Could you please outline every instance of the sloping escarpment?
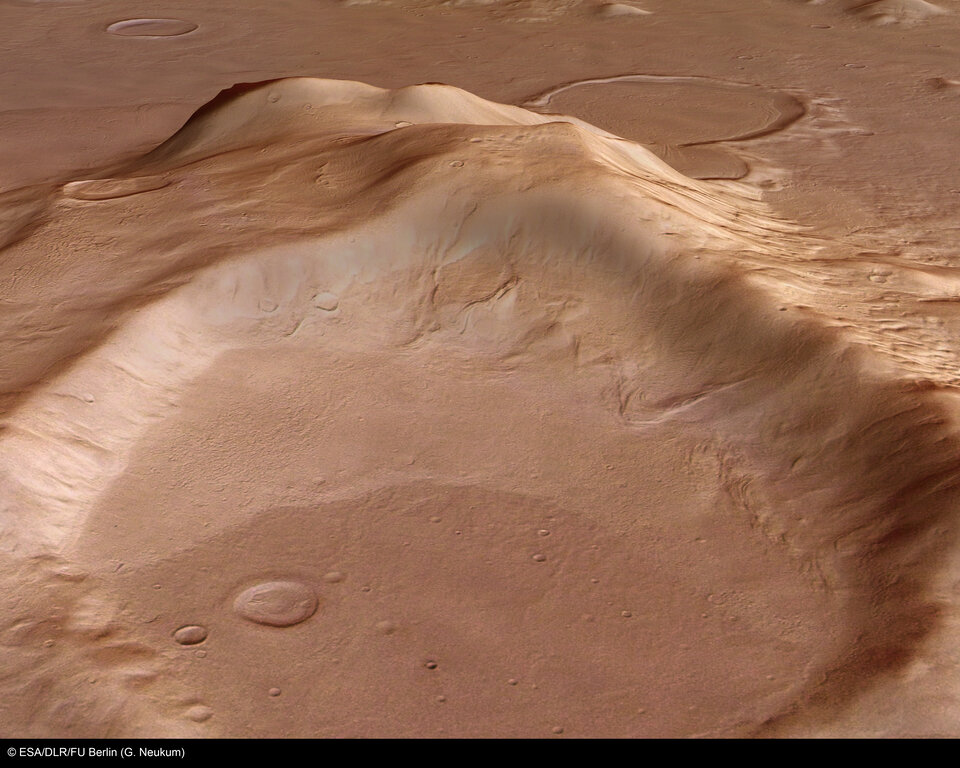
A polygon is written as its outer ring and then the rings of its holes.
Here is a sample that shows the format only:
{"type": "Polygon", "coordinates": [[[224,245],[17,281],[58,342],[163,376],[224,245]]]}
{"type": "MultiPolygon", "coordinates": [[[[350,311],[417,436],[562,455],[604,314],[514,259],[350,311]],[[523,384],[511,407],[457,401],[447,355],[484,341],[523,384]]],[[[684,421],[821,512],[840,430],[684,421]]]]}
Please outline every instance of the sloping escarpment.
{"type": "Polygon", "coordinates": [[[817,723],[905,665],[938,623],[930,586],[954,533],[947,514],[956,490],[955,436],[944,407],[812,315],[786,309],[769,283],[761,290],[731,264],[737,252],[788,259],[816,246],[756,201],[682,176],[642,148],[583,123],[496,104],[439,84],[389,91],[349,82],[298,79],[241,87],[221,95],[156,151],[96,179],[74,179],[44,200],[43,217],[7,248],[4,267],[17,276],[5,298],[3,391],[10,394],[0,439],[4,555],[35,590],[67,580],[71,593],[55,626],[44,624],[42,600],[21,598],[0,635],[9,660],[5,699],[4,720],[40,735],[199,733],[225,735],[683,736],[764,733],[817,723]],[[72,694],[89,675],[105,681],[103,697],[72,694]],[[199,644],[174,640],[183,627],[203,627],[199,644]],[[43,308],[30,301],[39,282],[51,298],[43,308]]]}
{"type": "Polygon", "coordinates": [[[902,24],[912,24],[928,20],[946,13],[944,9],[937,5],[921,0],[868,0],[864,1],[858,0],[847,7],[848,12],[858,17],[879,25],[902,24]]]}

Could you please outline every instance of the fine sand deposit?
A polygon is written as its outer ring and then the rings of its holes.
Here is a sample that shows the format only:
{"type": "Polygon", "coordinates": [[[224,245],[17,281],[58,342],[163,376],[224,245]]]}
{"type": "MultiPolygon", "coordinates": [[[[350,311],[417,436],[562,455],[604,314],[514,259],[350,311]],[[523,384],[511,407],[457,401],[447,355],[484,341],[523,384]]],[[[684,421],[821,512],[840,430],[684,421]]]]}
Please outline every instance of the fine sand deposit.
{"type": "Polygon", "coordinates": [[[266,1],[0,0],[0,736],[395,737],[960,736],[960,341],[960,3],[955,0],[649,0],[631,4],[568,0],[282,0],[266,1]]]}

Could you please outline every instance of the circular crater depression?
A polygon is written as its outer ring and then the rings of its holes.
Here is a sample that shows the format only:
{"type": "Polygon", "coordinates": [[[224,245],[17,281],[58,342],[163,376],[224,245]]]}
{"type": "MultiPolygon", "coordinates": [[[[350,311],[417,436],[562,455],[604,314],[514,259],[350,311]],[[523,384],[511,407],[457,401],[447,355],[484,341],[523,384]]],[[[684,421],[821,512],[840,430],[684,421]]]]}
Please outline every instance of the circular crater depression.
{"type": "Polygon", "coordinates": [[[695,178],[740,178],[748,172],[746,164],[727,149],[707,145],[759,137],[785,128],[804,115],[804,106],[797,98],[784,92],[748,84],[720,81],[707,78],[648,75],[629,75],[614,78],[592,79],[556,87],[523,105],[536,111],[566,114],[577,117],[621,137],[649,146],[663,159],[682,172],[695,178]]]}
{"type": "MultiPolygon", "coordinates": [[[[71,553],[87,568],[122,560],[128,567],[107,576],[119,595],[137,596],[142,616],[166,614],[216,630],[216,657],[189,671],[205,688],[223,734],[310,736],[434,736],[436,695],[445,695],[448,736],[527,737],[561,726],[569,736],[662,737],[737,733],[777,719],[821,688],[835,702],[907,658],[929,624],[917,597],[922,571],[894,586],[884,580],[898,565],[889,529],[923,552],[925,523],[897,500],[900,487],[916,487],[915,468],[899,473],[892,458],[912,445],[918,468],[944,452],[896,420],[912,411],[882,387],[867,388],[850,359],[809,326],[795,324],[761,295],[691,259],[615,259],[616,246],[582,257],[576,237],[595,239],[595,220],[568,220],[521,243],[508,227],[495,236],[499,210],[476,224],[483,237],[512,242],[511,250],[483,246],[455,261],[394,269],[399,253],[369,240],[384,260],[379,279],[348,282],[339,277],[341,242],[326,252],[266,258],[256,252],[184,287],[181,304],[157,303],[155,325],[180,314],[197,335],[229,332],[235,346],[183,386],[178,407],[140,436],[125,469],[96,500],[71,553]],[[281,687],[298,712],[264,712],[246,687],[281,687]],[[337,322],[314,299],[324,286],[337,288],[337,322]],[[247,330],[266,298],[272,302],[271,321],[247,330]],[[306,313],[296,326],[277,322],[291,305],[306,313]],[[163,514],[131,515],[143,498],[163,514]],[[893,501],[873,507],[882,486],[893,501]],[[307,621],[323,604],[323,620],[307,621]],[[290,633],[262,629],[297,625],[290,633]]],[[[168,647],[170,625],[143,628],[145,644],[168,647]]],[[[112,412],[105,394],[83,411],[106,421],[112,412]]],[[[131,339],[131,349],[157,348],[153,332],[131,339]]],[[[188,361],[178,336],[163,354],[188,361]]],[[[636,228],[622,247],[647,242],[636,228]]]]}
{"type": "Polygon", "coordinates": [[[136,37],[168,37],[185,35],[197,29],[198,25],[188,21],[178,19],[158,18],[138,18],[118,21],[109,25],[106,31],[114,35],[136,37]]]}
{"type": "MultiPolygon", "coordinates": [[[[277,236],[275,215],[231,233],[231,256],[155,302],[95,367],[124,374],[92,389],[73,366],[69,391],[94,392],[78,423],[116,429],[130,449],[118,474],[105,462],[102,483],[70,509],[82,530],[69,553],[93,572],[119,560],[127,567],[102,574],[148,618],[163,613],[170,621],[142,625],[142,642],[166,649],[175,624],[202,621],[216,641],[187,682],[201,681],[221,735],[398,736],[536,736],[561,727],[568,736],[675,736],[737,733],[791,712],[824,685],[832,703],[907,660],[931,621],[918,612],[925,571],[891,583],[900,543],[912,558],[923,549],[929,511],[904,508],[925,479],[944,477],[934,440],[899,389],[868,385],[857,360],[824,329],[779,312],[780,294],[759,291],[695,254],[705,244],[722,249],[757,211],[733,195],[720,199],[638,160],[635,171],[654,178],[640,187],[611,172],[588,195],[578,180],[603,173],[575,130],[558,125],[446,128],[471,169],[484,147],[461,140],[473,134],[518,147],[515,167],[488,177],[478,162],[476,193],[446,201],[446,185],[415,193],[388,226],[361,227],[327,240],[330,219],[311,224],[342,201],[423,188],[419,169],[396,188],[368,186],[385,167],[406,168],[414,157],[446,170],[451,154],[437,155],[435,128],[409,128],[360,145],[331,144],[328,170],[344,197],[316,199],[316,151],[286,141],[272,150],[300,169],[270,205],[303,237],[323,233],[306,248],[264,253],[277,236]],[[141,369],[157,372],[154,400],[130,396],[129,374],[113,361],[142,360],[141,369]],[[266,630],[262,618],[307,619],[316,599],[324,615],[291,631],[266,630]],[[297,709],[286,712],[248,693],[276,686],[297,709]],[[531,162],[545,155],[564,157],[570,173],[558,182],[555,164],[531,162]],[[276,586],[285,573],[305,588],[276,586]],[[494,188],[505,193],[473,209],[494,188]],[[449,721],[436,720],[439,695],[449,721]]],[[[260,145],[175,170],[187,155],[154,156],[137,171],[217,179],[218,200],[246,200],[260,145]]],[[[200,250],[212,244],[205,219],[190,221],[184,199],[176,208],[157,207],[151,225],[200,250]]],[[[753,236],[787,252],[793,241],[771,219],[753,236]]],[[[82,480],[101,458],[80,462],[72,440],[66,452],[82,480]]],[[[174,149],[213,148],[200,129],[174,149]]],[[[90,204],[91,223],[117,221],[117,212],[90,204]]],[[[757,135],[772,122],[713,135],[757,135]]],[[[142,244],[143,221],[128,242],[142,244]]]]}
{"type": "Polygon", "coordinates": [[[318,600],[312,589],[302,583],[287,581],[273,581],[255,585],[244,591],[234,601],[234,609],[242,617],[254,623],[278,627],[286,627],[301,623],[312,616],[318,608],[318,600]]]}

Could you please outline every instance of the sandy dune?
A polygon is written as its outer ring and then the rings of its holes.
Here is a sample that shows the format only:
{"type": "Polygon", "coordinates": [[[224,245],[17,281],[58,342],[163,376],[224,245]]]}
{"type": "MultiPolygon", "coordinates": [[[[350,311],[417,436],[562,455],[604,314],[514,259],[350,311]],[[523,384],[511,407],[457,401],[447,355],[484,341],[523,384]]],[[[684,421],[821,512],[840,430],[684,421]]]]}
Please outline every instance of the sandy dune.
{"type": "Polygon", "coordinates": [[[303,3],[249,13],[267,32],[248,54],[214,51],[240,29],[217,7],[158,6],[155,18],[121,18],[119,4],[11,2],[0,7],[29,37],[40,7],[69,26],[84,18],[96,45],[180,46],[149,98],[118,87],[106,98],[95,84],[112,55],[143,74],[150,66],[123,49],[103,57],[65,49],[62,64],[39,63],[35,89],[5,86],[15,107],[0,113],[0,732],[7,736],[334,736],[677,737],[677,736],[958,735],[955,161],[946,119],[956,109],[955,43],[930,42],[958,29],[954,9],[925,3],[757,3],[717,20],[728,40],[766,39],[764,54],[705,52],[696,72],[678,65],[678,55],[705,37],[673,4],[323,4],[331,48],[355,52],[393,20],[415,35],[449,31],[486,87],[455,87],[434,58],[410,63],[395,40],[369,58],[396,65],[396,88],[329,52],[328,78],[295,61],[313,46],[295,24],[303,3]],[[561,49],[549,75],[526,75],[520,61],[485,71],[472,57],[486,45],[626,40],[648,28],[658,66],[564,63],[561,49]],[[860,35],[918,34],[904,91],[929,118],[915,129],[924,154],[897,154],[897,123],[870,84],[891,80],[860,35]],[[745,71],[769,52],[777,25],[788,25],[800,49],[841,25],[844,41],[799,66],[791,83],[745,71]],[[52,73],[77,56],[91,95],[58,96],[52,73]],[[515,72],[494,101],[495,72],[515,72]],[[198,60],[217,63],[204,75],[188,76],[198,60]]]}

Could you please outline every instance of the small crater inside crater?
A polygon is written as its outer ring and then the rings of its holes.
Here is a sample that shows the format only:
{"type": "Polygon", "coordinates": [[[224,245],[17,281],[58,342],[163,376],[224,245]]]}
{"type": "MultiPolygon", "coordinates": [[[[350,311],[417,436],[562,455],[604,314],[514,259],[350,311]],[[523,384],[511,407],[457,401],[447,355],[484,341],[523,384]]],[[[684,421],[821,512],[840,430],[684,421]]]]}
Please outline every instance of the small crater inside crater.
{"type": "Polygon", "coordinates": [[[289,581],[273,581],[258,584],[242,592],[234,602],[234,608],[238,615],[254,623],[278,627],[286,627],[298,624],[313,616],[318,607],[318,598],[310,587],[302,583],[289,581]]]}

